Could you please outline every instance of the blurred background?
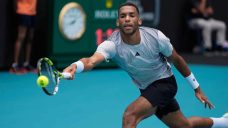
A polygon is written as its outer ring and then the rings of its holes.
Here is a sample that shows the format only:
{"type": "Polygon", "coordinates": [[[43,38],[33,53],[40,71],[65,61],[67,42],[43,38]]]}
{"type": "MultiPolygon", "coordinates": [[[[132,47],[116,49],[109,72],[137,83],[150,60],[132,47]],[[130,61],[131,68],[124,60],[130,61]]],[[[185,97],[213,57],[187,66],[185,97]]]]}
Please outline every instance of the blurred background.
{"type": "MultiPolygon", "coordinates": [[[[65,66],[83,56],[91,55],[95,50],[97,45],[107,38],[112,31],[116,29],[115,22],[117,14],[116,12],[119,4],[127,0],[77,0],[73,1],[67,0],[53,0],[49,1],[45,0],[37,0],[37,14],[35,24],[34,41],[32,47],[31,60],[31,64],[35,66],[36,62],[40,57],[47,56],[54,60],[60,68],[65,66]],[[60,13],[64,6],[70,2],[75,2],[79,4],[85,13],[86,18],[85,23],[85,31],[80,38],[73,40],[69,40],[61,33],[59,21],[60,19],[60,13]]],[[[190,30],[186,22],[186,18],[189,11],[189,4],[191,0],[174,0],[170,1],[164,0],[133,0],[139,7],[143,21],[143,25],[160,29],[166,36],[170,38],[171,42],[178,52],[181,53],[186,60],[191,63],[227,64],[227,56],[223,54],[214,54],[207,56],[203,54],[192,54],[194,46],[197,44],[197,40],[194,35],[195,33],[190,30]]],[[[8,70],[13,62],[14,49],[14,45],[17,35],[17,21],[18,19],[15,12],[13,1],[5,0],[1,0],[0,9],[0,14],[1,18],[0,23],[0,70],[8,70]]],[[[212,3],[214,10],[214,17],[225,22],[227,25],[228,21],[228,15],[226,15],[228,2],[227,0],[213,0],[212,3]]],[[[20,55],[20,60],[24,59],[23,51],[20,55]]],[[[107,66],[112,66],[112,64],[108,64],[107,66]]]]}

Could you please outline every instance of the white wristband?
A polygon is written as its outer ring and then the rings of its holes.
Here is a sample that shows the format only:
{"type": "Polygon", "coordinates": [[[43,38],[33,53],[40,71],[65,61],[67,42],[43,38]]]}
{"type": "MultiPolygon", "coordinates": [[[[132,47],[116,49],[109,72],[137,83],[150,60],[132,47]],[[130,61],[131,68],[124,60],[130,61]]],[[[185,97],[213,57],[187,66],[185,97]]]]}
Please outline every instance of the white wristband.
{"type": "Polygon", "coordinates": [[[192,72],[190,75],[185,78],[191,86],[194,90],[195,89],[199,87],[199,84],[193,74],[192,72]]]}
{"type": "Polygon", "coordinates": [[[73,63],[74,65],[75,63],[77,67],[76,72],[76,73],[80,73],[84,70],[84,66],[83,62],[79,60],[79,61],[73,63]]]}

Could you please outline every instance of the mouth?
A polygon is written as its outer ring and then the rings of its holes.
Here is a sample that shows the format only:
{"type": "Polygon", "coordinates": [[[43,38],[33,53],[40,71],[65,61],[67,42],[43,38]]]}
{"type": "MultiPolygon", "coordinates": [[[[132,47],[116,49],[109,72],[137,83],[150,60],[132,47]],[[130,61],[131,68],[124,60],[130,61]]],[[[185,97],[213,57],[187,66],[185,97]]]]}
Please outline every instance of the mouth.
{"type": "Polygon", "coordinates": [[[132,29],[133,27],[133,25],[129,24],[124,24],[123,28],[124,27],[126,29],[132,29]]]}

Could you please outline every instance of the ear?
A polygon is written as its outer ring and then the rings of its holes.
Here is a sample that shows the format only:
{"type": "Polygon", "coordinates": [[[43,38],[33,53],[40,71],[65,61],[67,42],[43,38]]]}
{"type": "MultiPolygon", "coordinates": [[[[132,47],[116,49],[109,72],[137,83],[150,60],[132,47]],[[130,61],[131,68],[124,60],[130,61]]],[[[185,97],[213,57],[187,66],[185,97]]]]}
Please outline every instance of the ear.
{"type": "Polygon", "coordinates": [[[142,21],[139,17],[138,24],[141,25],[142,25],[142,21]]]}
{"type": "Polygon", "coordinates": [[[117,18],[116,22],[116,26],[119,27],[119,20],[117,18]]]}

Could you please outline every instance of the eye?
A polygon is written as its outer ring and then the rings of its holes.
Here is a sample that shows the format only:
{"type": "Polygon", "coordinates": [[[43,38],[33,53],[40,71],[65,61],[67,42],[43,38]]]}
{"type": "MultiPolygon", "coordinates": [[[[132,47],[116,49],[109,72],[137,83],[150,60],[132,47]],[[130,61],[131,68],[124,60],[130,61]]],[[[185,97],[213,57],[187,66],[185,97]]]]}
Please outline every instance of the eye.
{"type": "Polygon", "coordinates": [[[134,13],[130,13],[130,17],[135,17],[136,15],[134,13]]]}
{"type": "Polygon", "coordinates": [[[120,18],[124,18],[126,16],[124,15],[120,15],[120,18]]]}

